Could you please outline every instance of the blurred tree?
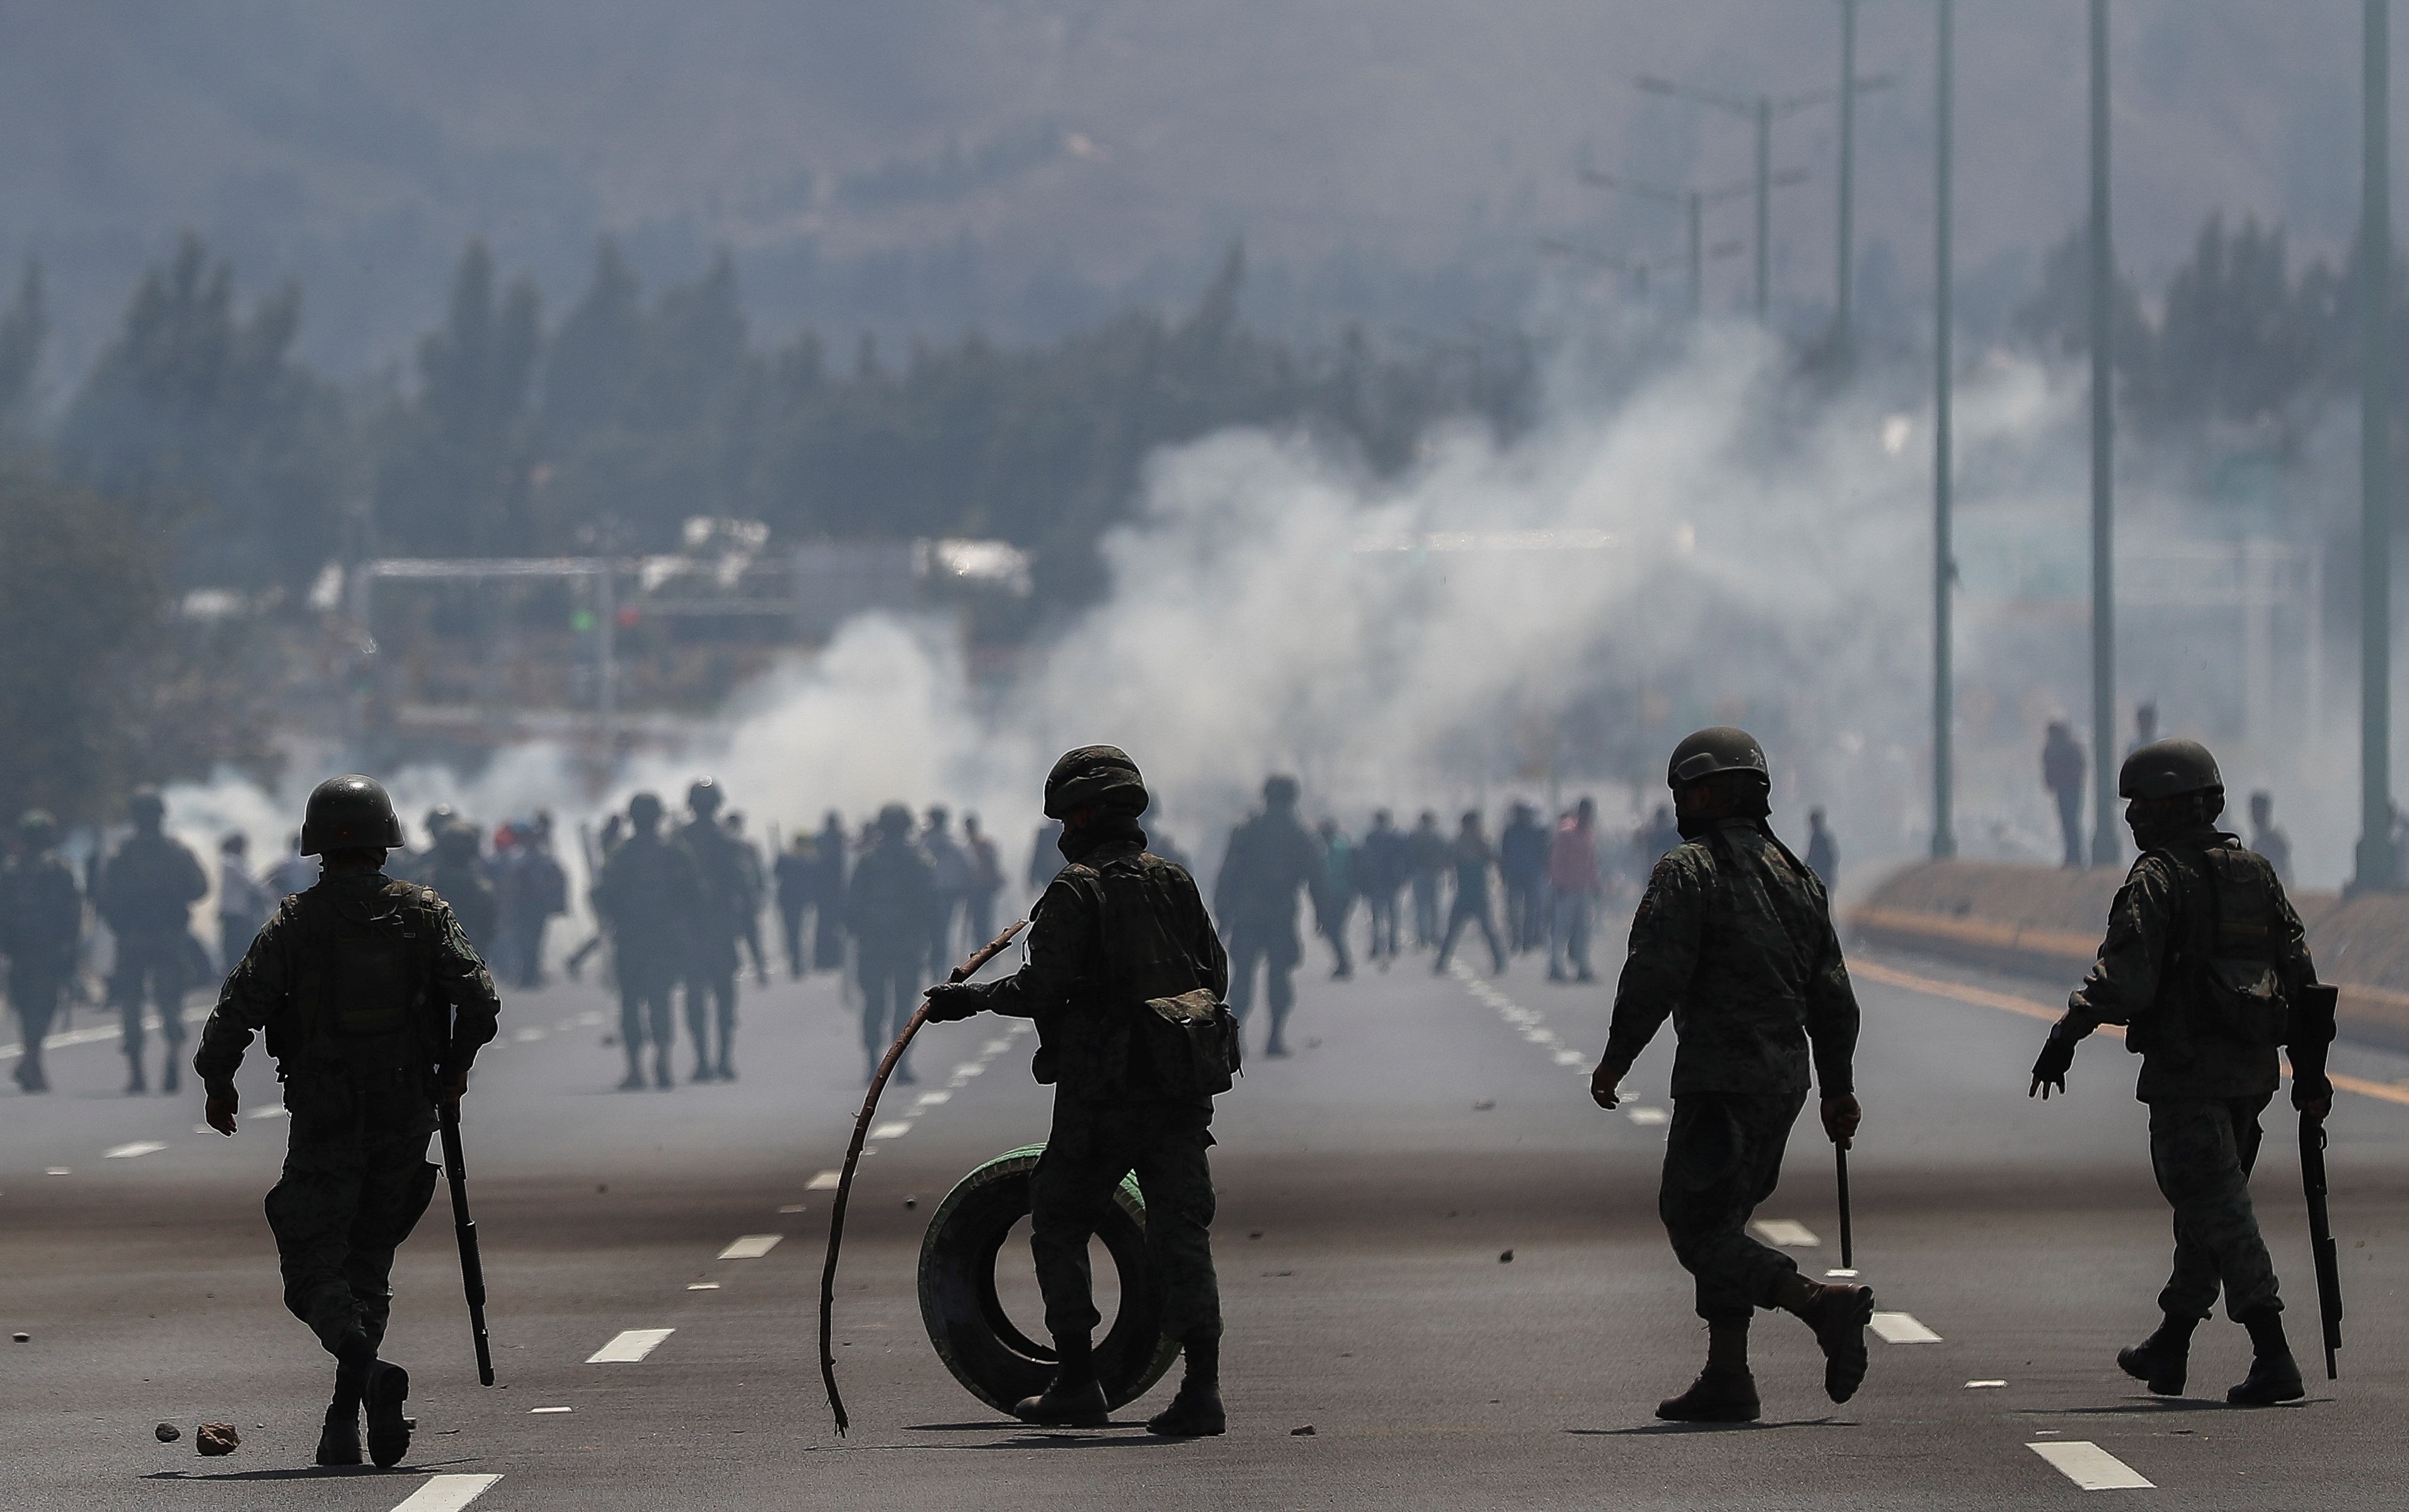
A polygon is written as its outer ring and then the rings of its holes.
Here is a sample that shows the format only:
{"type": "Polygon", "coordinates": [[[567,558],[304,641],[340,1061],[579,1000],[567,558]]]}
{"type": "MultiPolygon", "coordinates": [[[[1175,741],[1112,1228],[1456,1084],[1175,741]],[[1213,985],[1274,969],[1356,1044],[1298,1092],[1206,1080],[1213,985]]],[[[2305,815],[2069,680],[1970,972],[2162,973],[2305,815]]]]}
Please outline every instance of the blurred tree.
{"type": "Polygon", "coordinates": [[[482,238],[469,242],[454,273],[445,325],[422,339],[417,356],[419,388],[388,421],[385,454],[376,475],[376,523],[382,548],[429,555],[502,554],[534,549],[536,539],[530,498],[534,419],[531,396],[541,342],[540,294],[524,279],[498,296],[492,258],[482,238]]]}

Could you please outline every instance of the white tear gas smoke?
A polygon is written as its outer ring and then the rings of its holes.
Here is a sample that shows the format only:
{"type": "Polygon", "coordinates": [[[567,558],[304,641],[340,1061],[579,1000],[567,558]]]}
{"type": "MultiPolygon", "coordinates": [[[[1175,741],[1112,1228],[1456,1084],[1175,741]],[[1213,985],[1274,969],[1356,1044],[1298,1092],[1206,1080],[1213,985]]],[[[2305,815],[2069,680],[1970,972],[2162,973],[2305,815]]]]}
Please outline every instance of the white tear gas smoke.
{"type": "MultiPolygon", "coordinates": [[[[1928,423],[1869,396],[1806,397],[1769,343],[1746,327],[1706,331],[1680,360],[1617,397],[1563,375],[1545,420],[1508,446],[1470,428],[1432,436],[1407,475],[1383,482],[1305,441],[1248,430],[1214,436],[1155,458],[1136,516],[1104,541],[1111,593],[1002,687],[974,680],[956,638],[937,622],[866,616],[745,691],[714,734],[683,757],[634,757],[609,799],[651,787],[675,805],[692,775],[712,770],[756,824],[794,828],[834,808],[855,824],[886,800],[978,810],[1009,850],[1031,832],[1042,774],[1060,749],[1102,741],[1128,748],[1158,795],[1155,817],[1210,870],[1224,826],[1270,770],[1299,773],[1309,807],[1359,829],[1374,806],[1441,808],[1597,794],[1609,820],[1657,802],[1664,754],[1690,727],[1740,722],[1767,742],[1776,773],[1776,826],[1803,838],[1807,805],[1825,805],[1858,884],[1882,860],[1920,855],[1929,834],[1930,566],[1928,423]]],[[[2055,822],[2037,770],[2042,721],[2060,709],[2086,727],[2081,388],[2001,358],[1968,382],[1957,409],[1969,562],[1963,626],[1960,830],[1966,853],[2055,859],[2055,822]]],[[[393,780],[407,814],[440,799],[488,822],[546,805],[577,817],[564,755],[534,747],[508,753],[473,779],[416,768],[393,780]]],[[[2167,696],[2169,731],[2219,735],[2224,707],[2203,691],[2187,713],[2173,690],[2214,684],[2200,630],[2131,623],[2124,661],[2131,693],[2167,696]]],[[[317,771],[297,769],[278,799],[181,788],[170,796],[180,824],[209,812],[279,839],[317,771]]],[[[2177,507],[2141,498],[2127,546],[2182,529],[2177,507]]],[[[2271,768],[2238,751],[2236,787],[2271,768]]]]}

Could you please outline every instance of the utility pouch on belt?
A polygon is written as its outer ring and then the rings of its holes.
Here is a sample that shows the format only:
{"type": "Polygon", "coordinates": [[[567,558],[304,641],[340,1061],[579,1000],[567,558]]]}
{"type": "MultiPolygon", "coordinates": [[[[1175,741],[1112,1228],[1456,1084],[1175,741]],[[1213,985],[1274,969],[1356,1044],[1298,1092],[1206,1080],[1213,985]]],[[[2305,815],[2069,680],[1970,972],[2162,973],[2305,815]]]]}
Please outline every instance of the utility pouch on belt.
{"type": "Polygon", "coordinates": [[[1176,997],[1148,999],[1144,1004],[1156,1022],[1141,1027],[1141,1041],[1148,1053],[1157,1084],[1166,1091],[1177,1094],[1214,1096],[1230,1090],[1242,1060],[1241,1040],[1234,1015],[1211,989],[1200,987],[1176,997]]]}
{"type": "Polygon", "coordinates": [[[1100,922],[1106,979],[1113,996],[1129,1006],[1130,1070],[1162,1095],[1180,1102],[1205,1099],[1230,1090],[1241,1060],[1236,1019],[1212,987],[1198,985],[1206,975],[1189,951],[1164,927],[1172,901],[1147,876],[1140,857],[1112,861],[1098,871],[1104,907],[1100,922]]]}

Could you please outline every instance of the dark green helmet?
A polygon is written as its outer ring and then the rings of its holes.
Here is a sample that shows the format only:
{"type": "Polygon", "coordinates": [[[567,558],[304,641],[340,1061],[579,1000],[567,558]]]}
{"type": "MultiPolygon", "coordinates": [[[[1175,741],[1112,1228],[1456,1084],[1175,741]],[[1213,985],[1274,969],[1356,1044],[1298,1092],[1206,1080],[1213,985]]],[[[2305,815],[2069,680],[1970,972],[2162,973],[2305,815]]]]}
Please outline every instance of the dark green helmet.
{"type": "Polygon", "coordinates": [[[2128,799],[2158,799],[2209,790],[2223,791],[2222,775],[2212,754],[2197,741],[2168,738],[2139,746],[2125,759],[2119,774],[2119,796],[2128,799]]]}
{"type": "Polygon", "coordinates": [[[1046,781],[1043,792],[1043,812],[1047,818],[1061,819],[1077,811],[1093,806],[1132,814],[1143,813],[1151,801],[1138,769],[1123,750],[1110,745],[1090,745],[1065,753],[1055,764],[1046,781]]]}
{"type": "Polygon", "coordinates": [[[650,830],[657,826],[663,814],[663,805],[658,796],[649,791],[636,793],[629,800],[627,811],[629,821],[640,830],[650,830]]]}
{"type": "Polygon", "coordinates": [[[380,784],[366,775],[346,774],[323,781],[310,794],[306,806],[299,850],[303,856],[319,856],[331,851],[361,848],[388,849],[405,844],[405,838],[389,796],[380,784]]]}
{"type": "Polygon", "coordinates": [[[1674,791],[1724,773],[1750,773],[1770,784],[1767,764],[1760,743],[1746,731],[1731,727],[1716,727],[1696,731],[1678,743],[1668,761],[1667,784],[1674,791]]]}
{"type": "Polygon", "coordinates": [[[156,787],[145,785],[135,788],[128,800],[129,818],[139,828],[155,829],[164,822],[165,802],[156,787]]]}
{"type": "Polygon", "coordinates": [[[1276,809],[1292,808],[1298,800],[1300,789],[1296,778],[1283,774],[1276,774],[1266,779],[1262,789],[1266,805],[1276,809]]]}
{"type": "Polygon", "coordinates": [[[51,814],[40,807],[25,810],[19,819],[16,827],[22,842],[32,850],[44,850],[56,842],[59,823],[51,814]]]}
{"type": "Polygon", "coordinates": [[[875,826],[881,833],[889,838],[900,839],[908,835],[912,826],[912,816],[908,808],[901,803],[888,803],[882,808],[876,817],[875,826]]]}
{"type": "Polygon", "coordinates": [[[705,776],[690,785],[687,796],[688,806],[697,814],[707,819],[715,814],[724,802],[725,793],[712,777],[705,776]]]}

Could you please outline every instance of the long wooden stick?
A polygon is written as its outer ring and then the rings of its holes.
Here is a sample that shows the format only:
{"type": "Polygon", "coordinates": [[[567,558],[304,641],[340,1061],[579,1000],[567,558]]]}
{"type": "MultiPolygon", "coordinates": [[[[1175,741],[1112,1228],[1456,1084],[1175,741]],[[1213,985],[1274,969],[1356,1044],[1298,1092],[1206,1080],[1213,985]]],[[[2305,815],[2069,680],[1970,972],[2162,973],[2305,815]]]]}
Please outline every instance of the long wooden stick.
{"type": "MultiPolygon", "coordinates": [[[[819,1335],[822,1375],[838,1433],[844,1436],[850,1424],[836,1380],[831,1338],[834,1287],[848,1202],[857,1167],[883,1090],[911,1042],[928,1018],[929,1003],[925,998],[883,1058],[869,1087],[846,1152],[831,1212],[829,1240],[823,1274],[819,1315],[819,1335]]],[[[1002,951],[1028,925],[1026,920],[1017,921],[954,970],[947,980],[951,985],[964,982],[1002,951]]]]}

